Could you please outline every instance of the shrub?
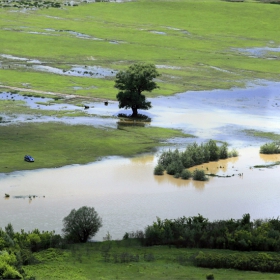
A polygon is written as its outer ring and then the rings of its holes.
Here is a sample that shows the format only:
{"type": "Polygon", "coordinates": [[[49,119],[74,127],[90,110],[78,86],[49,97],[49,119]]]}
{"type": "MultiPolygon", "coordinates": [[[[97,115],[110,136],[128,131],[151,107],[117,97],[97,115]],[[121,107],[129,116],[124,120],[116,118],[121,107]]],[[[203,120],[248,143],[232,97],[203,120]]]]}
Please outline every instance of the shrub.
{"type": "Polygon", "coordinates": [[[195,171],[193,173],[193,180],[202,181],[206,181],[207,179],[206,175],[205,174],[204,170],[195,169],[195,171]]]}
{"type": "Polygon", "coordinates": [[[215,141],[213,140],[208,140],[210,141],[206,144],[210,154],[209,159],[211,161],[217,161],[219,158],[219,149],[215,141]]]}
{"type": "Polygon", "coordinates": [[[210,279],[214,279],[214,275],[212,274],[207,274],[206,277],[207,280],[210,279]]]}
{"type": "Polygon", "coordinates": [[[237,157],[239,154],[237,150],[235,149],[232,150],[228,152],[228,157],[237,157]]]}
{"type": "Polygon", "coordinates": [[[267,143],[261,146],[260,149],[260,153],[263,154],[279,154],[280,152],[280,143],[278,142],[274,142],[270,143],[267,143]]]}
{"type": "Polygon", "coordinates": [[[167,169],[167,174],[171,175],[175,175],[176,173],[180,173],[179,174],[183,171],[184,167],[181,161],[179,160],[175,160],[177,161],[173,161],[168,165],[166,171],[167,169]]]}
{"type": "Polygon", "coordinates": [[[163,175],[164,173],[164,169],[163,165],[159,164],[154,168],[154,175],[163,175]]]}
{"type": "Polygon", "coordinates": [[[219,148],[219,157],[220,159],[224,159],[228,158],[228,145],[229,144],[225,143],[219,148]]]}
{"type": "Polygon", "coordinates": [[[266,253],[250,253],[246,254],[238,253],[229,254],[217,253],[210,253],[200,252],[195,258],[195,264],[200,267],[217,268],[235,269],[244,270],[249,270],[265,272],[269,272],[280,273],[280,258],[278,255],[274,255],[266,253]]]}
{"type": "Polygon", "coordinates": [[[192,176],[192,174],[189,170],[185,169],[186,170],[183,170],[181,174],[181,178],[185,180],[190,179],[192,176]]]}

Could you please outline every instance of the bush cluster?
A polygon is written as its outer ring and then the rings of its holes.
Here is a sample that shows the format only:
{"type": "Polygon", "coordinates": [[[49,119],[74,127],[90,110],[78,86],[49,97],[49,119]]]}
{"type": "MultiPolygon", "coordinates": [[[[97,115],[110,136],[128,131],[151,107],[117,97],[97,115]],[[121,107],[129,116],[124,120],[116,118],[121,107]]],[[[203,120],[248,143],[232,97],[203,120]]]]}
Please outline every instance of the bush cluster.
{"type": "Polygon", "coordinates": [[[188,218],[184,217],[176,219],[168,219],[162,220],[159,218],[151,225],[146,227],[142,243],[148,246],[155,245],[173,245],[180,247],[219,249],[226,249],[248,251],[280,251],[280,219],[259,220],[251,221],[249,214],[244,214],[242,219],[219,220],[211,222],[207,219],[200,215],[188,218]]]}
{"type": "Polygon", "coordinates": [[[57,235],[53,232],[41,232],[37,229],[30,232],[26,232],[22,229],[21,232],[14,232],[13,227],[10,223],[5,227],[5,231],[0,228],[0,279],[33,279],[33,277],[25,273],[25,272],[22,266],[36,262],[36,260],[34,257],[33,252],[37,252],[44,249],[61,247],[63,244],[61,236],[57,235]]]}
{"type": "Polygon", "coordinates": [[[261,146],[260,149],[260,153],[263,154],[279,154],[280,152],[280,143],[278,142],[270,142],[272,143],[267,143],[261,146]]]}
{"type": "Polygon", "coordinates": [[[228,254],[216,253],[210,253],[200,252],[195,258],[195,264],[200,267],[215,268],[237,269],[240,270],[248,270],[265,272],[280,273],[280,256],[273,254],[263,253],[249,253],[245,254],[239,253],[228,254]]]}
{"type": "Polygon", "coordinates": [[[228,151],[228,144],[224,143],[220,146],[217,145],[216,141],[210,139],[207,143],[199,145],[195,143],[188,145],[185,151],[181,152],[177,149],[173,151],[169,150],[162,153],[159,158],[158,163],[154,170],[154,175],[163,175],[165,169],[168,174],[172,175],[176,178],[188,179],[192,176],[194,180],[199,180],[203,181],[207,179],[203,170],[196,170],[193,174],[185,169],[211,161],[216,161],[220,159],[225,159],[230,157],[234,157],[238,156],[238,152],[236,150],[228,151]]]}

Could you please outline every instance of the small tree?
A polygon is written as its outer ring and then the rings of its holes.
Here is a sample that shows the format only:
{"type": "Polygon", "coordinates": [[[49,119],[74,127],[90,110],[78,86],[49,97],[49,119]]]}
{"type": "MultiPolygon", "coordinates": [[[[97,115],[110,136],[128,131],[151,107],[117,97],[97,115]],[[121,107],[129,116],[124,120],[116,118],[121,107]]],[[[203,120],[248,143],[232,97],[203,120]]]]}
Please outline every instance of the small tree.
{"type": "Polygon", "coordinates": [[[119,108],[132,109],[132,116],[137,117],[138,113],[138,109],[147,110],[151,108],[151,102],[146,101],[146,97],[141,93],[144,91],[150,92],[158,87],[154,80],[159,74],[156,69],[155,65],[151,64],[137,63],[130,66],[127,71],[121,71],[117,73],[115,83],[115,87],[120,90],[116,97],[119,102],[119,108]]]}
{"type": "Polygon", "coordinates": [[[81,243],[87,242],[88,239],[94,236],[102,225],[102,219],[98,215],[94,208],[92,207],[83,206],[77,210],[73,209],[68,216],[63,219],[63,224],[64,226],[62,230],[64,232],[66,240],[73,242],[83,242],[81,243]]]}

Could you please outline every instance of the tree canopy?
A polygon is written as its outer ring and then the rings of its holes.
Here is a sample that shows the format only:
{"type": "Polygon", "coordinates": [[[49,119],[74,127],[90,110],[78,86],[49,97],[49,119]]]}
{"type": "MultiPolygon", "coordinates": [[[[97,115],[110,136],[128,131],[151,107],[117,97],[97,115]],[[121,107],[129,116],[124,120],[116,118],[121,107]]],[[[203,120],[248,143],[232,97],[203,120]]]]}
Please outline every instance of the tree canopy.
{"type": "Polygon", "coordinates": [[[94,236],[102,225],[102,219],[98,215],[94,208],[92,207],[83,206],[77,210],[73,209],[68,216],[63,219],[63,224],[64,226],[62,230],[65,234],[65,238],[73,242],[87,242],[88,239],[94,236]]]}
{"type": "Polygon", "coordinates": [[[151,106],[151,102],[147,101],[145,95],[141,94],[144,90],[150,92],[158,87],[154,79],[159,76],[155,65],[146,63],[137,63],[132,65],[125,71],[121,71],[117,73],[115,83],[115,87],[120,90],[116,97],[119,102],[119,108],[132,109],[132,116],[136,117],[138,114],[138,109],[148,110],[151,106]]]}

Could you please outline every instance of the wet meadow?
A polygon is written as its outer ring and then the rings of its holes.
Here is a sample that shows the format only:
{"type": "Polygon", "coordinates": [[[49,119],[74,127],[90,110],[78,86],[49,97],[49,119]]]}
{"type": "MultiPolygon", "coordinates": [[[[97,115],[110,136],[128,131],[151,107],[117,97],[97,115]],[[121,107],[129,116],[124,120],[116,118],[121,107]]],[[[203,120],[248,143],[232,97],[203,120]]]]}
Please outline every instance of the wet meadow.
{"type": "MultiPolygon", "coordinates": [[[[161,0],[152,1],[141,0],[137,1],[82,2],[44,1],[0,1],[0,120],[0,185],[4,200],[0,203],[1,228],[11,222],[20,233],[20,228],[61,231],[61,219],[73,208],[88,204],[93,205],[104,219],[104,226],[93,243],[64,245],[30,254],[30,264],[22,266],[27,274],[39,279],[206,279],[279,279],[278,274],[209,267],[205,268],[197,267],[193,260],[199,255],[202,264],[205,259],[250,258],[255,259],[259,257],[272,262],[278,253],[243,252],[236,258],[233,251],[201,248],[177,248],[173,245],[142,246],[134,237],[121,240],[125,233],[144,228],[159,216],[164,220],[201,213],[211,220],[236,218],[245,213],[251,213],[252,219],[277,217],[280,194],[278,190],[279,155],[259,155],[259,148],[278,153],[279,129],[280,32],[277,24],[280,6],[258,1],[237,2],[212,0],[204,1],[182,0],[169,1],[161,0]],[[146,94],[154,107],[149,111],[141,111],[145,118],[129,119],[127,110],[119,110],[114,85],[115,74],[136,62],[154,63],[161,74],[156,81],[160,88],[146,94]],[[161,176],[154,175],[153,171],[161,152],[184,150],[189,144],[201,147],[211,139],[221,147],[237,148],[238,156],[208,163],[198,161],[200,170],[209,175],[206,181],[198,182],[189,178],[179,179],[165,173],[161,176]],[[34,155],[35,163],[29,163],[22,161],[25,154],[34,155]]],[[[16,252],[18,246],[1,231],[0,251],[7,245],[16,252]]],[[[262,229],[273,239],[279,237],[279,230],[264,225],[262,229]]],[[[250,234],[240,227],[237,243],[243,244],[250,234]]],[[[32,237],[35,244],[41,236],[36,232],[32,237]]],[[[29,236],[26,242],[32,243],[29,236]]],[[[189,170],[195,171],[196,165],[189,170]]],[[[8,257],[3,254],[0,259],[8,257]]]]}

